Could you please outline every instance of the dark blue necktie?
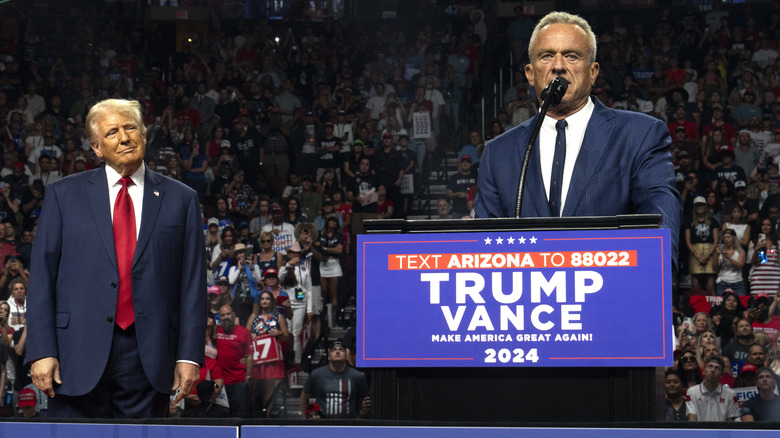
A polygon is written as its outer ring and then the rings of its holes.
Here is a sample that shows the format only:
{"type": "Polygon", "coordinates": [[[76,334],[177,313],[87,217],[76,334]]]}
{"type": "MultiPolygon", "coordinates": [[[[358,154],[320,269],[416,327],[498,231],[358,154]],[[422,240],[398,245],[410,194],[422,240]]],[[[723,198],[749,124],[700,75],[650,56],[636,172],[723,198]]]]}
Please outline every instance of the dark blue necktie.
{"type": "Polygon", "coordinates": [[[557,131],[554,156],[551,174],[549,200],[550,214],[554,217],[559,217],[561,212],[561,197],[566,148],[566,142],[565,129],[567,125],[566,121],[562,119],[556,123],[556,131],[557,131]]]}

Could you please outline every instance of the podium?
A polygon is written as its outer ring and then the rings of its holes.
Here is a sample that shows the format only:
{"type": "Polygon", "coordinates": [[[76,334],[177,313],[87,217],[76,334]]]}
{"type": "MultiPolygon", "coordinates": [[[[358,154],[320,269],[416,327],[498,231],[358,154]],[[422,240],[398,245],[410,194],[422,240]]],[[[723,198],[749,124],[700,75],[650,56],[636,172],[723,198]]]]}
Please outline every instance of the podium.
{"type": "MultiPolygon", "coordinates": [[[[656,366],[672,365],[671,331],[671,259],[668,230],[660,230],[661,215],[626,215],[610,217],[589,217],[452,220],[365,220],[366,235],[359,236],[358,255],[358,305],[358,365],[369,377],[374,404],[374,418],[388,420],[481,422],[563,422],[578,423],[655,421],[664,393],[656,387],[656,366]],[[648,311],[647,323],[640,314],[631,325],[621,324],[615,332],[590,334],[598,340],[609,337],[609,344],[630,350],[637,344],[646,344],[647,355],[630,353],[631,359],[609,352],[594,358],[578,352],[588,340],[569,347],[562,343],[548,343],[580,357],[563,367],[554,364],[566,362],[559,352],[531,357],[524,348],[540,346],[539,352],[550,352],[550,346],[507,339],[507,350],[499,344],[482,343],[471,361],[455,362],[434,355],[445,335],[425,333],[416,338],[418,326],[424,333],[429,321],[462,334],[456,348],[472,348],[468,340],[484,341],[488,336],[470,338],[469,334],[534,332],[539,337],[552,325],[586,328],[569,333],[581,333],[595,326],[587,307],[599,300],[612,300],[604,292],[600,296],[592,279],[579,284],[585,290],[571,294],[571,285],[565,302],[551,288],[557,271],[538,269],[544,291],[550,288],[550,295],[538,294],[533,304],[533,284],[521,294],[515,291],[517,313],[505,314],[507,309],[501,308],[502,322],[486,320],[490,310],[476,309],[473,318],[467,313],[481,301],[490,307],[490,288],[476,289],[480,276],[496,282],[496,275],[512,275],[511,270],[491,270],[477,264],[478,255],[456,258],[436,245],[444,245],[439,238],[452,236],[474,254],[492,250],[492,260],[507,260],[514,250],[518,260],[528,261],[559,250],[535,253],[530,246],[499,247],[505,256],[496,257],[498,239],[504,245],[539,236],[551,248],[572,248],[576,251],[558,251],[570,255],[581,266],[583,261],[580,241],[607,234],[595,240],[607,247],[633,245],[636,238],[650,243],[652,256],[642,247],[632,252],[632,267],[608,268],[610,250],[599,255],[600,267],[561,269],[570,285],[570,271],[610,276],[626,271],[627,277],[620,277],[627,297],[634,293],[651,296],[647,302],[637,298],[638,313],[648,311]],[[431,267],[427,272],[436,273],[469,262],[469,279],[458,282],[458,300],[468,311],[456,314],[457,305],[447,306],[447,284],[440,275],[429,293],[414,292],[413,300],[402,294],[419,286],[418,277],[433,285],[426,273],[402,273],[394,258],[403,262],[411,256],[400,255],[410,243],[416,249],[405,252],[434,252],[439,261],[450,257],[450,264],[431,267]],[[377,340],[377,329],[369,330],[377,316],[384,321],[387,314],[398,314],[398,325],[383,321],[387,336],[377,340]],[[370,316],[373,298],[360,297],[385,297],[401,291],[399,302],[383,300],[370,316]],[[570,311],[572,306],[584,309],[581,315],[571,314],[562,321],[554,319],[564,306],[570,311]],[[643,235],[650,232],[667,236],[652,241],[643,235]],[[629,282],[639,272],[651,279],[629,282]],[[511,329],[511,324],[524,324],[524,330],[511,329]],[[427,236],[421,244],[413,242],[420,236],[427,236]],[[474,233],[480,240],[464,239],[474,233]],[[372,249],[390,245],[383,252],[372,249]],[[649,325],[648,334],[639,330],[649,325]],[[471,317],[471,328],[464,328],[471,317]],[[557,295],[560,306],[552,302],[557,295]]],[[[492,295],[508,303],[508,285],[503,281],[504,294],[492,295]]],[[[611,312],[604,312],[603,319],[609,320],[611,312]]],[[[533,273],[526,272],[525,282],[533,273]]]]}

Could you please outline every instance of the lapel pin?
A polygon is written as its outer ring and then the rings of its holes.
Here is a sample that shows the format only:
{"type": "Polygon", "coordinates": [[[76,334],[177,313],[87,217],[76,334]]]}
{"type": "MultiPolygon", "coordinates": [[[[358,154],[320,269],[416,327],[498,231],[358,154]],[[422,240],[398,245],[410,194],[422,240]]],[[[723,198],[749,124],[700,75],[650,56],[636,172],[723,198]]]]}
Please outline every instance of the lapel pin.
{"type": "Polygon", "coordinates": [[[159,197],[159,191],[154,191],[154,195],[158,197],[159,197]]]}

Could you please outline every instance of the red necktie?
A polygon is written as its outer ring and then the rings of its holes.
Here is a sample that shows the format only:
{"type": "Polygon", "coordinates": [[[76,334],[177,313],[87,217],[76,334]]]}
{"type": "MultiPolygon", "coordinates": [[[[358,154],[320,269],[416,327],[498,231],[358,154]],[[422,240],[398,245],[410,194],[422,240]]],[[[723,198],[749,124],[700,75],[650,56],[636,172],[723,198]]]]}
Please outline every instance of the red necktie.
{"type": "Polygon", "coordinates": [[[115,202],[113,222],[114,235],[119,281],[118,296],[115,322],[121,329],[127,329],[134,321],[134,313],[132,295],[131,269],[136,245],[136,228],[133,202],[126,188],[134,182],[128,177],[124,177],[119,181],[122,185],[115,202]]]}

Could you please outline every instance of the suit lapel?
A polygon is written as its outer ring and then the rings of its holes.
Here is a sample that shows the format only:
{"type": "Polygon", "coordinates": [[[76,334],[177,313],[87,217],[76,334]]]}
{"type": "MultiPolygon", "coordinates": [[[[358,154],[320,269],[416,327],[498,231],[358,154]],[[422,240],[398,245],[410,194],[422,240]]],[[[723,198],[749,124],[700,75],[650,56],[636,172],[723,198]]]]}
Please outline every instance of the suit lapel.
{"type": "Polygon", "coordinates": [[[111,261],[115,268],[117,265],[112,222],[111,217],[109,198],[108,186],[106,174],[104,168],[99,168],[93,172],[93,174],[88,180],[86,191],[93,214],[98,233],[105,247],[111,261]]]}
{"type": "Polygon", "coordinates": [[[143,251],[151,239],[152,233],[155,227],[157,218],[161,208],[164,196],[164,192],[160,188],[161,180],[159,175],[147,168],[145,172],[143,202],[141,225],[137,242],[133,263],[135,265],[143,251]]]}
{"type": "Polygon", "coordinates": [[[574,216],[588,183],[595,172],[602,169],[601,163],[603,154],[610,147],[619,147],[619,145],[609,145],[607,140],[612,138],[613,125],[610,120],[613,116],[609,109],[596,99],[594,103],[595,107],[588,124],[583,140],[573,171],[562,216],[574,216]]]}
{"type": "Polygon", "coordinates": [[[539,141],[538,137],[531,153],[531,160],[529,164],[523,208],[523,217],[546,217],[550,216],[549,205],[547,198],[546,191],[543,182],[541,166],[540,161],[539,141]]]}

